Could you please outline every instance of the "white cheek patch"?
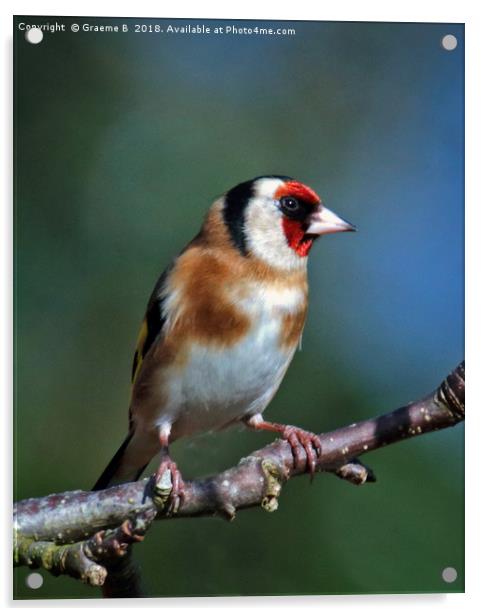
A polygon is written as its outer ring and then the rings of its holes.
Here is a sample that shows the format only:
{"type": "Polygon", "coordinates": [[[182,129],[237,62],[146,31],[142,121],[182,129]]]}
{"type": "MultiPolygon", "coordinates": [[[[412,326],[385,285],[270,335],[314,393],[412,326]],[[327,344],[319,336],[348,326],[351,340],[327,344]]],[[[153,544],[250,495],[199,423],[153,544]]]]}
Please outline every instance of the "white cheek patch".
{"type": "MultiPolygon", "coordinates": [[[[248,205],[246,214],[245,233],[250,252],[273,267],[290,270],[306,268],[307,258],[298,255],[289,246],[282,225],[282,215],[273,199],[267,197],[255,196],[248,205]]],[[[275,182],[275,180],[263,180],[263,183],[270,182],[275,182]]]]}

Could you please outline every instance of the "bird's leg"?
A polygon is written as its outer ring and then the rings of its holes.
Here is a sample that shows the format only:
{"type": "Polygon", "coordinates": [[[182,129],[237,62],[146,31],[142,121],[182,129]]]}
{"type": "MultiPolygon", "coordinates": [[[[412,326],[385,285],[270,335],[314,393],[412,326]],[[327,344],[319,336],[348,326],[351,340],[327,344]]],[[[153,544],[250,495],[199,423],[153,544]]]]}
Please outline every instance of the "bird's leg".
{"type": "Polygon", "coordinates": [[[266,430],[279,433],[283,439],[288,441],[292,449],[295,468],[302,467],[307,467],[313,479],[318,458],[321,454],[321,443],[319,437],[313,433],[294,426],[265,421],[260,413],[244,420],[247,426],[256,430],[266,430]],[[305,452],[306,456],[302,454],[302,447],[305,452]]]}
{"type": "Polygon", "coordinates": [[[184,499],[185,493],[185,487],[181,473],[178,468],[176,463],[172,460],[169,454],[169,440],[170,430],[163,427],[159,431],[159,440],[161,448],[161,462],[155,474],[155,484],[157,486],[161,482],[162,478],[168,471],[170,472],[172,488],[169,496],[168,511],[175,513],[184,499]]]}

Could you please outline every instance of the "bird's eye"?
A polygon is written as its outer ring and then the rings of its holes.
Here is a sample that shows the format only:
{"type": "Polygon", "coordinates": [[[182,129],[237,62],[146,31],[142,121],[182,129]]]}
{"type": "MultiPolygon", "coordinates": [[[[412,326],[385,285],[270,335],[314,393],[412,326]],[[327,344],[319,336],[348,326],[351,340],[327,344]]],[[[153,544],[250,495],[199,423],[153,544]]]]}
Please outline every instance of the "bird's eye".
{"type": "Polygon", "coordinates": [[[280,201],[281,209],[286,213],[292,214],[296,213],[299,209],[300,205],[297,199],[293,197],[282,197],[280,201]]]}

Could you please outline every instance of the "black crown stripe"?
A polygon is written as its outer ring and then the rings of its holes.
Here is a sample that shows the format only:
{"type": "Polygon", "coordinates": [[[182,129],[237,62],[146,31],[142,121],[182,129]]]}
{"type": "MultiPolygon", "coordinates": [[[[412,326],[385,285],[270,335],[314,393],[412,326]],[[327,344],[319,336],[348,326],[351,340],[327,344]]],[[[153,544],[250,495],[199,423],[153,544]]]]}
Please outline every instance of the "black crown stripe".
{"type": "Polygon", "coordinates": [[[255,182],[261,179],[280,179],[286,181],[292,180],[290,177],[281,175],[267,175],[263,176],[259,176],[253,179],[237,185],[226,193],[223,214],[224,221],[228,228],[233,242],[242,255],[248,256],[247,241],[244,228],[245,224],[245,212],[249,201],[254,195],[254,186],[255,182]]]}

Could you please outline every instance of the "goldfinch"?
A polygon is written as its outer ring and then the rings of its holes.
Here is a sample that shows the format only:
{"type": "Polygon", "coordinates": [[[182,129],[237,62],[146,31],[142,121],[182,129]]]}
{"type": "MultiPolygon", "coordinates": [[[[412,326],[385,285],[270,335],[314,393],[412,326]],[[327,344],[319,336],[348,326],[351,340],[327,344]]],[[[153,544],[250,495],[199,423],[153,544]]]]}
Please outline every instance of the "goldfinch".
{"type": "Polygon", "coordinates": [[[169,457],[169,445],[179,438],[224,428],[240,422],[253,429],[274,431],[290,442],[296,464],[306,464],[313,474],[321,443],[316,435],[301,428],[265,421],[263,413],[278,389],[300,342],[307,312],[308,287],[307,278],[308,254],[315,240],[321,235],[355,230],[354,226],[327,209],[312,189],[287,176],[263,176],[237,185],[213,203],[198,234],[175,259],[158,280],[149,300],[139,336],[133,363],[128,435],[94,487],[98,490],[123,482],[136,480],[156,453],[162,454],[156,480],[169,471],[171,475],[173,508],[177,507],[183,497],[184,484],[176,463],[169,457]]]}

